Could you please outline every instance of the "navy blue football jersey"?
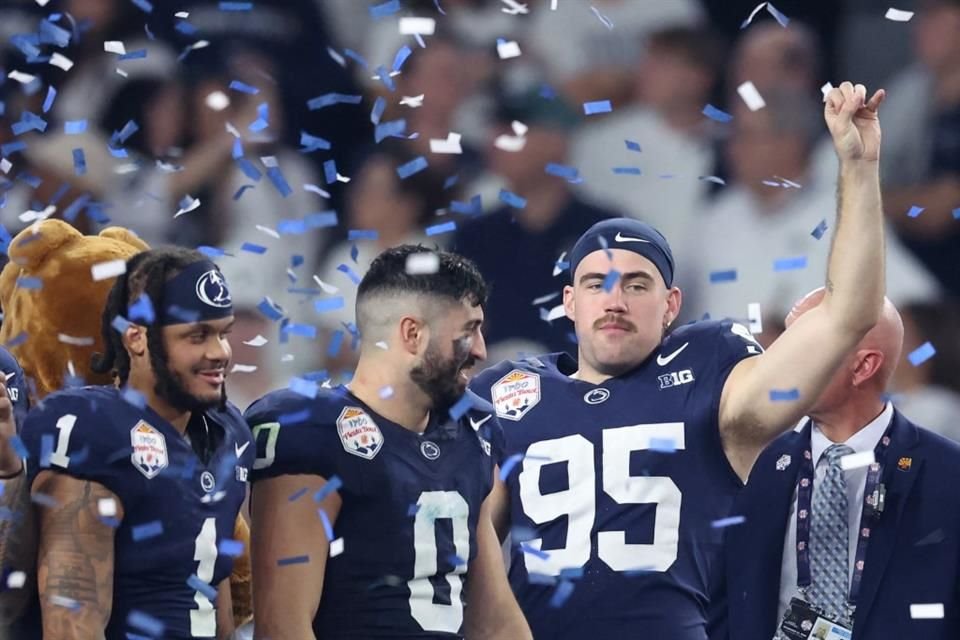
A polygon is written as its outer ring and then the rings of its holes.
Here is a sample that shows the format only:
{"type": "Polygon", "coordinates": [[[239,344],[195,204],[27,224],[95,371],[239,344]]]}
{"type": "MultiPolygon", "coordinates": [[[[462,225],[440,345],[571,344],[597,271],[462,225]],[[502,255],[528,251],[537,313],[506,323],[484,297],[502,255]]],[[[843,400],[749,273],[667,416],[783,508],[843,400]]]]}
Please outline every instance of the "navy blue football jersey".
{"type": "Polygon", "coordinates": [[[29,400],[28,389],[24,372],[15,358],[6,348],[0,347],[0,371],[3,375],[7,393],[12,404],[16,427],[18,431],[22,428],[26,415],[29,409],[29,400]]]}
{"type": "Polygon", "coordinates": [[[578,366],[569,356],[555,355],[499,364],[474,378],[472,389],[492,401],[501,420],[503,441],[493,445],[510,494],[511,548],[510,582],[536,638],[661,638],[673,640],[704,640],[709,571],[720,544],[720,531],[711,524],[727,515],[735,494],[742,485],[723,452],[717,424],[722,385],[736,362],[762,351],[744,327],[727,322],[701,322],[676,329],[637,369],[597,385],[569,378],[578,366]]]}
{"type": "Polygon", "coordinates": [[[472,411],[456,422],[445,416],[433,418],[422,436],[380,416],[344,388],[322,389],[314,400],[287,390],[273,392],[250,406],[245,415],[254,432],[257,454],[251,481],[278,476],[304,474],[339,480],[342,503],[333,534],[344,541],[343,552],[327,560],[323,592],[314,624],[315,635],[326,640],[370,638],[461,638],[468,564],[476,553],[476,529],[481,505],[492,487],[493,465],[489,440],[498,423],[493,416],[472,411]]]}
{"type": "MultiPolygon", "coordinates": [[[[220,543],[233,537],[235,522],[246,493],[247,478],[254,456],[249,429],[234,406],[194,414],[188,433],[207,433],[214,444],[203,460],[188,440],[149,407],[139,408],[125,400],[118,389],[106,386],[65,390],[50,395],[28,414],[22,436],[29,452],[28,477],[31,484],[43,469],[99,483],[115,494],[123,507],[123,518],[115,530],[114,584],[112,614],[104,636],[109,640],[125,640],[149,635],[131,623],[130,613],[144,613],[164,625],[163,639],[216,638],[215,603],[207,596],[232,572],[232,551],[220,554],[220,543]]],[[[111,513],[101,508],[100,514],[108,519],[111,513]]]]}

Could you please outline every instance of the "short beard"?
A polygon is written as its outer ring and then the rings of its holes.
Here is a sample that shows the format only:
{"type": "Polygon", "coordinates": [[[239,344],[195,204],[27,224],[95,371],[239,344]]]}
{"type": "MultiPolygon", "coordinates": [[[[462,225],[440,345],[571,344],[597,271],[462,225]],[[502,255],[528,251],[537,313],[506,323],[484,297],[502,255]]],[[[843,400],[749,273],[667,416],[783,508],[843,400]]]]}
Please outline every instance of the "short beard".
{"type": "Polygon", "coordinates": [[[226,393],[225,384],[221,386],[221,393],[218,399],[208,399],[200,398],[191,394],[179,373],[171,370],[169,366],[166,352],[160,340],[161,344],[150,347],[150,359],[155,379],[154,393],[175,409],[185,412],[202,412],[219,406],[223,407],[226,402],[226,393]]]}
{"type": "Polygon", "coordinates": [[[461,398],[465,391],[465,385],[459,377],[459,371],[472,365],[468,349],[465,354],[463,348],[458,341],[454,343],[454,356],[449,359],[444,359],[439,350],[433,343],[429,344],[421,362],[412,368],[410,372],[410,379],[430,398],[433,410],[443,412],[450,408],[461,398]]]}

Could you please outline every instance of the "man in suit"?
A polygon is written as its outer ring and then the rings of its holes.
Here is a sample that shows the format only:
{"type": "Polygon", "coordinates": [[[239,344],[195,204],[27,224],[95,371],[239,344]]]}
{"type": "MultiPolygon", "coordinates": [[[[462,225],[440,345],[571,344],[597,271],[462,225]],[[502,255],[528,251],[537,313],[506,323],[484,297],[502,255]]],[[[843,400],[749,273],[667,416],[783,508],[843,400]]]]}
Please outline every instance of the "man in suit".
{"type": "MultiPolygon", "coordinates": [[[[851,639],[876,640],[913,638],[934,639],[960,638],[960,446],[911,423],[885,399],[885,388],[900,358],[904,329],[897,309],[886,299],[881,319],[848,356],[808,416],[796,429],[776,439],[759,457],[733,511],[745,520],[726,529],[723,557],[714,574],[711,604],[710,640],[760,640],[805,638],[851,639]]],[[[822,288],[802,299],[787,316],[787,326],[823,300],[822,288]]]]}

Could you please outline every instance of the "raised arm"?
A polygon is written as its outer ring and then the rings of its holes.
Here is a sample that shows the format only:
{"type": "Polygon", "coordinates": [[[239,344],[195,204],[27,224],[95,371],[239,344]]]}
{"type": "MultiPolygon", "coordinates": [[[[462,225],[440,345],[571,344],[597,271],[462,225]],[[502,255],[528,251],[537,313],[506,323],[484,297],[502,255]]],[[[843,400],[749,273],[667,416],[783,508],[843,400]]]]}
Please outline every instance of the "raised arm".
{"type": "Polygon", "coordinates": [[[45,505],[39,507],[39,535],[38,580],[44,637],[59,640],[102,640],[111,614],[114,570],[114,528],[101,521],[99,506],[101,500],[114,500],[118,519],[123,517],[121,502],[115,495],[100,484],[44,470],[34,482],[33,491],[34,499],[42,495],[45,505]]]}
{"type": "Polygon", "coordinates": [[[796,423],[817,399],[843,358],[874,325],[879,317],[885,289],[883,220],[878,171],[881,130],[877,111],[886,94],[881,89],[867,102],[865,86],[845,82],[829,93],[825,102],[825,116],[840,162],[836,229],[828,263],[825,298],[822,304],[799,318],[762,355],[742,361],[731,372],[722,391],[719,419],[724,449],[735,471],[745,480],[757,456],[771,440],[796,423]],[[771,391],[779,391],[797,399],[782,400],[771,391]]]}
{"type": "MultiPolygon", "coordinates": [[[[255,638],[259,640],[306,640],[314,638],[312,624],[320,603],[329,545],[325,529],[317,511],[318,505],[311,497],[327,483],[323,477],[309,475],[281,475],[254,483],[251,497],[252,515],[251,543],[252,559],[255,638]],[[286,562],[306,556],[307,562],[286,562]],[[300,492],[302,496],[291,501],[290,496],[300,492]]],[[[339,513],[342,500],[336,492],[332,492],[318,504],[333,525],[339,513]]]]}

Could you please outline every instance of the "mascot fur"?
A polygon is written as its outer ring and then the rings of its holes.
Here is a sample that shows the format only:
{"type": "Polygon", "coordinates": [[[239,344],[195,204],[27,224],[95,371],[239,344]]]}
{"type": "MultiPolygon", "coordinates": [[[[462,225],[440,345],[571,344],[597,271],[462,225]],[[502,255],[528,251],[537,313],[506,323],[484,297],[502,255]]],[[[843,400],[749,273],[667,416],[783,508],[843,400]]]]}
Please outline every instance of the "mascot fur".
{"type": "MultiPolygon", "coordinates": [[[[0,301],[4,314],[0,335],[0,343],[7,345],[22,366],[31,387],[32,404],[63,387],[68,375],[91,385],[113,384],[109,376],[95,374],[90,368],[92,354],[104,351],[100,332],[101,314],[115,278],[94,281],[91,269],[95,265],[116,260],[126,260],[149,247],[133,233],[121,227],[106,228],[96,236],[84,235],[62,220],[48,219],[23,230],[11,241],[8,253],[11,260],[0,273],[0,301]],[[42,285],[40,289],[18,286],[18,278],[38,278],[42,285]]],[[[247,551],[235,560],[231,583],[234,619],[238,627],[252,615],[248,526],[241,516],[237,520],[234,538],[243,542],[247,551]]]]}

